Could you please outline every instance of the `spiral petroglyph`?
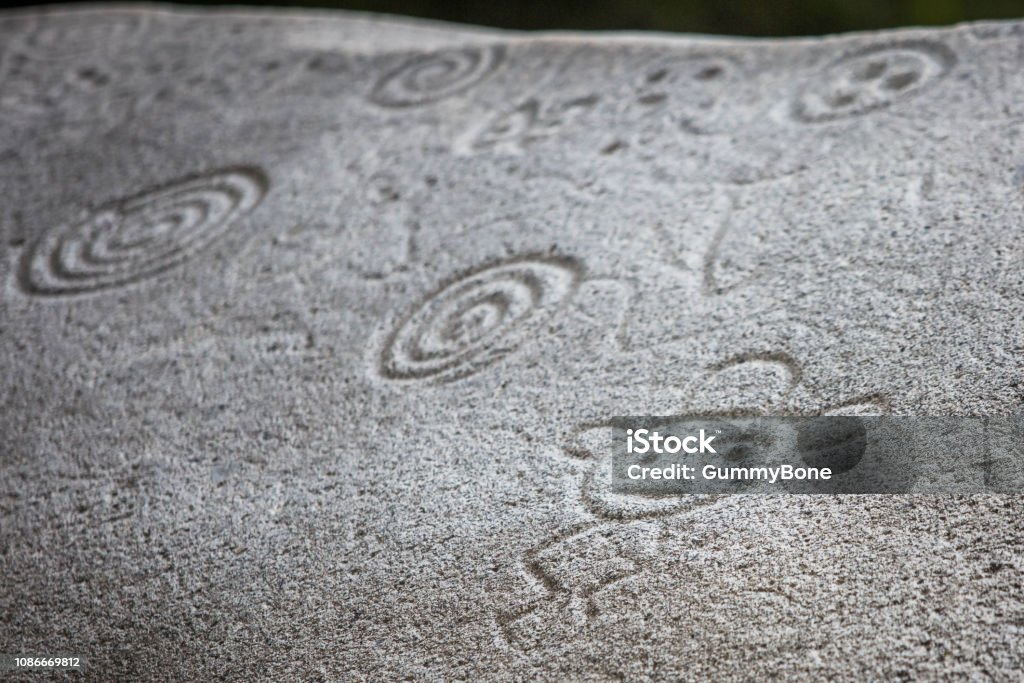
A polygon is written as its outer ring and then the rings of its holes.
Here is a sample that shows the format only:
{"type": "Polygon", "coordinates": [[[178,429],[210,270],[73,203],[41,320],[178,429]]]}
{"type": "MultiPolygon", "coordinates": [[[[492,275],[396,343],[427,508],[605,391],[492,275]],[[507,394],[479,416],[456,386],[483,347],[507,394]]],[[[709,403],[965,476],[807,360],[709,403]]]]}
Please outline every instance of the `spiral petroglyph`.
{"type": "Polygon", "coordinates": [[[407,107],[428,104],[450,97],[471,87],[489,75],[503,61],[504,51],[502,46],[470,47],[442,51],[415,57],[379,81],[370,94],[370,101],[385,107],[407,107]]]}
{"type": "Polygon", "coordinates": [[[551,315],[577,288],[580,269],[571,261],[559,259],[524,259],[505,263],[478,270],[443,287],[430,296],[402,321],[388,339],[382,354],[380,369],[382,375],[390,379],[432,379],[448,381],[466,376],[512,352],[529,332],[551,315]]]}
{"type": "Polygon", "coordinates": [[[25,292],[37,295],[73,295],[116,287],[150,277],[177,265],[207,246],[236,220],[257,205],[265,193],[266,181],[262,173],[254,169],[234,168],[192,177],[100,207],[81,218],[46,232],[22,257],[19,281],[25,292]]]}

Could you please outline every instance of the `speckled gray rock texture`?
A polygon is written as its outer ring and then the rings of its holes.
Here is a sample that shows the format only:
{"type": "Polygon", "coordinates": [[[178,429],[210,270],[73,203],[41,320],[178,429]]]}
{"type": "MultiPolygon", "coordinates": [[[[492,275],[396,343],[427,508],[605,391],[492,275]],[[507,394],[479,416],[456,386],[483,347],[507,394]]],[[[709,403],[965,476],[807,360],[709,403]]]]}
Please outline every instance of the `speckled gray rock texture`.
{"type": "Polygon", "coordinates": [[[594,426],[615,415],[737,410],[782,414],[1006,415],[1018,411],[1022,396],[1024,165],[1024,24],[1008,23],[781,41],[628,35],[520,35],[350,15],[175,11],[155,8],[4,14],[0,28],[0,652],[87,656],[86,681],[794,680],[1021,679],[1024,662],[1024,506],[1018,496],[743,496],[671,500],[608,495],[593,455],[594,426]]]}

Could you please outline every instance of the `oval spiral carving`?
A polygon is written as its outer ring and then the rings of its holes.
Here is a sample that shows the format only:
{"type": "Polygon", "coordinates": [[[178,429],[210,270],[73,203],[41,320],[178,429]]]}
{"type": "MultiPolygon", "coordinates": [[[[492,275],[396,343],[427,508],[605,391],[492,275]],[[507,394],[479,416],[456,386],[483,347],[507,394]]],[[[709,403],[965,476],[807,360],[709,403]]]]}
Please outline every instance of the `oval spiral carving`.
{"type": "Polygon", "coordinates": [[[406,107],[422,105],[438,101],[468,89],[489,75],[503,61],[504,49],[500,46],[490,46],[445,50],[413,58],[380,80],[370,95],[370,100],[383,107],[406,107]]]}
{"type": "Polygon", "coordinates": [[[530,259],[503,263],[476,271],[444,287],[427,298],[399,324],[387,341],[381,359],[381,373],[389,379],[435,379],[446,381],[466,376],[498,360],[517,348],[527,334],[550,316],[577,288],[579,270],[572,262],[552,259],[530,259]]]}
{"type": "Polygon", "coordinates": [[[38,295],[70,295],[117,287],[153,276],[177,265],[207,246],[230,226],[233,221],[253,209],[266,193],[266,180],[261,172],[251,169],[227,169],[176,182],[96,209],[83,218],[48,231],[22,257],[19,281],[25,291],[38,295]]]}

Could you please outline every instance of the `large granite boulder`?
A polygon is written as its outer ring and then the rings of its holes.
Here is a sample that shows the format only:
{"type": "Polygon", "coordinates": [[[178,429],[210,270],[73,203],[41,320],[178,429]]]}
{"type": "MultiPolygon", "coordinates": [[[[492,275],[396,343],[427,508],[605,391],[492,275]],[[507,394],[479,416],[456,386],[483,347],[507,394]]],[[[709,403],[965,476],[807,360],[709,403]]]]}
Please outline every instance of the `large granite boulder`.
{"type": "Polygon", "coordinates": [[[645,499],[605,495],[593,451],[610,416],[734,410],[770,414],[1009,415],[1022,401],[1024,165],[1024,25],[1008,23],[781,41],[630,35],[512,34],[352,15],[120,10],[5,13],[0,31],[0,652],[85,656],[88,680],[790,680],[1021,679],[1024,609],[1022,504],[1017,496],[746,496],[645,499]]]}

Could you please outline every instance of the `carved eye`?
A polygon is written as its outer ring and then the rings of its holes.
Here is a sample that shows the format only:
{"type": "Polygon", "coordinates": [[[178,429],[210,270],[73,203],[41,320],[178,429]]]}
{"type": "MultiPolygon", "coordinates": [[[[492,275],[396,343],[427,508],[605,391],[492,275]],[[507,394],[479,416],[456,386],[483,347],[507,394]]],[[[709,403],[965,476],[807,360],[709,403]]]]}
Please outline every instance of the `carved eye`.
{"type": "Polygon", "coordinates": [[[848,107],[856,102],[856,95],[849,93],[836,94],[831,98],[830,103],[833,106],[837,108],[848,107]]]}
{"type": "Polygon", "coordinates": [[[879,77],[885,72],[887,65],[885,61],[871,61],[861,70],[856,73],[855,78],[856,80],[865,81],[877,79],[879,77]]]}
{"type": "Polygon", "coordinates": [[[699,71],[695,76],[699,80],[710,80],[718,78],[723,74],[724,70],[720,66],[715,65],[709,66],[699,71]]]}
{"type": "Polygon", "coordinates": [[[920,74],[911,70],[891,76],[885,80],[883,86],[887,89],[896,91],[905,89],[917,82],[920,78],[920,74]]]}
{"type": "Polygon", "coordinates": [[[659,69],[647,75],[647,83],[656,83],[664,80],[668,73],[668,69],[659,69]]]}

